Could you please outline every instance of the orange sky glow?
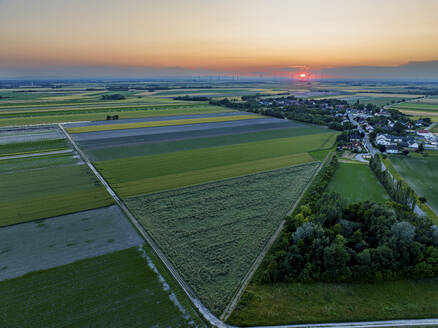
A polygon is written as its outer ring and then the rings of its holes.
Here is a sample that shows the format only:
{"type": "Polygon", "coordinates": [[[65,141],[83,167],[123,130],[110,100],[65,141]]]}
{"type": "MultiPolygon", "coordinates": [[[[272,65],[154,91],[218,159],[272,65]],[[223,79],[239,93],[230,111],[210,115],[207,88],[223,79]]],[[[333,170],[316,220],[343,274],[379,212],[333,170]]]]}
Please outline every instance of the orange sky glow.
{"type": "Polygon", "coordinates": [[[152,0],[148,1],[132,0],[119,1],[93,0],[0,0],[0,65],[13,67],[25,65],[29,66],[48,65],[87,65],[141,67],[180,67],[190,69],[204,69],[228,72],[233,71],[245,73],[258,72],[296,72],[295,66],[302,71],[331,67],[371,65],[382,66],[400,65],[412,61],[430,61],[438,59],[438,21],[435,16],[438,11],[438,1],[422,0],[367,0],[310,0],[306,1],[276,0],[188,0],[184,1],[168,0],[152,0]]]}

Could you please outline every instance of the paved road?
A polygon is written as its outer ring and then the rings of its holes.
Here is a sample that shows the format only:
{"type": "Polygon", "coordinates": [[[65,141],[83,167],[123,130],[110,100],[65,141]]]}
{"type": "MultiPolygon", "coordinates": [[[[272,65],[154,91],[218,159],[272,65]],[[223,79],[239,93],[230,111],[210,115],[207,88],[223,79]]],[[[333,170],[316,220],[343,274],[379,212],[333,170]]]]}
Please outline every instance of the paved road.
{"type": "Polygon", "coordinates": [[[71,149],[66,149],[68,150],[63,150],[47,152],[36,153],[17,155],[0,157],[0,160],[16,159],[21,158],[33,157],[40,156],[49,155],[66,153],[73,152],[73,150],[71,149]]]}
{"type": "Polygon", "coordinates": [[[345,327],[360,328],[367,328],[390,327],[425,327],[434,326],[438,325],[438,319],[420,319],[416,320],[399,320],[381,321],[359,322],[338,323],[308,324],[289,325],[275,326],[264,326],[250,327],[253,328],[333,328],[340,327],[347,328],[345,327]]]}
{"type": "Polygon", "coordinates": [[[363,129],[362,128],[357,121],[354,120],[351,114],[348,114],[348,117],[351,123],[356,126],[360,133],[364,133],[365,135],[365,137],[363,139],[363,143],[365,146],[369,151],[372,156],[373,156],[379,151],[375,148],[374,148],[369,139],[369,136],[367,132],[363,129]]]}

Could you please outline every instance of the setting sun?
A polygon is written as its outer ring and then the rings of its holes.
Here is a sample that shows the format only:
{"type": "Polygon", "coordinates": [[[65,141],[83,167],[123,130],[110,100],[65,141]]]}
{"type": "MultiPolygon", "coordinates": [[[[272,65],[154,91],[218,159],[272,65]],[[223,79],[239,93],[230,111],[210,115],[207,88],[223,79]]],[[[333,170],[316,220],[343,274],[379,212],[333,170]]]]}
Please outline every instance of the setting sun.
{"type": "Polygon", "coordinates": [[[301,73],[299,76],[302,78],[305,78],[307,75],[305,73],[301,73]]]}

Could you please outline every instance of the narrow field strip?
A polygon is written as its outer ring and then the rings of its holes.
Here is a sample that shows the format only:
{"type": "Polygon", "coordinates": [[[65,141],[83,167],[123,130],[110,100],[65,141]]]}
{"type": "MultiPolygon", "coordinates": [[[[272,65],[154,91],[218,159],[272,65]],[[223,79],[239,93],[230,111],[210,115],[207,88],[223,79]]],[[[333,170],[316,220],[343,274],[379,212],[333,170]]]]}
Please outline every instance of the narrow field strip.
{"type": "Polygon", "coordinates": [[[238,115],[234,116],[203,118],[192,119],[174,120],[161,121],[118,124],[109,125],[91,126],[79,127],[67,128],[68,133],[96,132],[100,131],[129,129],[166,126],[179,125],[196,124],[205,123],[222,122],[242,120],[259,119],[264,117],[260,115],[238,115]]]}
{"type": "Polygon", "coordinates": [[[20,142],[4,144],[0,144],[0,157],[11,155],[16,155],[40,152],[60,150],[69,148],[65,139],[55,139],[53,140],[42,140],[36,141],[20,142]]]}
{"type": "Polygon", "coordinates": [[[114,187],[122,198],[140,194],[144,194],[194,185],[231,178],[285,167],[312,162],[315,160],[307,153],[300,153],[291,155],[260,160],[251,161],[237,164],[210,168],[208,169],[198,170],[176,174],[171,174],[153,178],[142,179],[125,183],[114,184],[114,187]]]}
{"type": "Polygon", "coordinates": [[[54,149],[52,150],[48,149],[50,150],[46,150],[43,152],[39,152],[39,151],[23,153],[14,154],[10,154],[7,156],[2,156],[1,155],[0,160],[7,160],[21,158],[34,157],[52,155],[58,154],[69,153],[73,152],[73,150],[71,149],[54,149]]]}

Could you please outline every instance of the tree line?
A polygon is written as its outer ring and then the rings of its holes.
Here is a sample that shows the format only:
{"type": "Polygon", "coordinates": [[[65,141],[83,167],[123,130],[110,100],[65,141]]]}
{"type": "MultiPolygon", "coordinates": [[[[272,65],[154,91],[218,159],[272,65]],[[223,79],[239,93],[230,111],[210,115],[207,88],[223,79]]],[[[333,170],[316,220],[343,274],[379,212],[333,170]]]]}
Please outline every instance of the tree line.
{"type": "Polygon", "coordinates": [[[405,205],[409,207],[413,210],[415,206],[416,202],[415,192],[405,182],[395,179],[388,171],[383,169],[383,165],[381,159],[379,155],[374,155],[370,160],[369,165],[371,169],[374,173],[377,178],[384,187],[391,199],[398,203],[405,205]]]}

